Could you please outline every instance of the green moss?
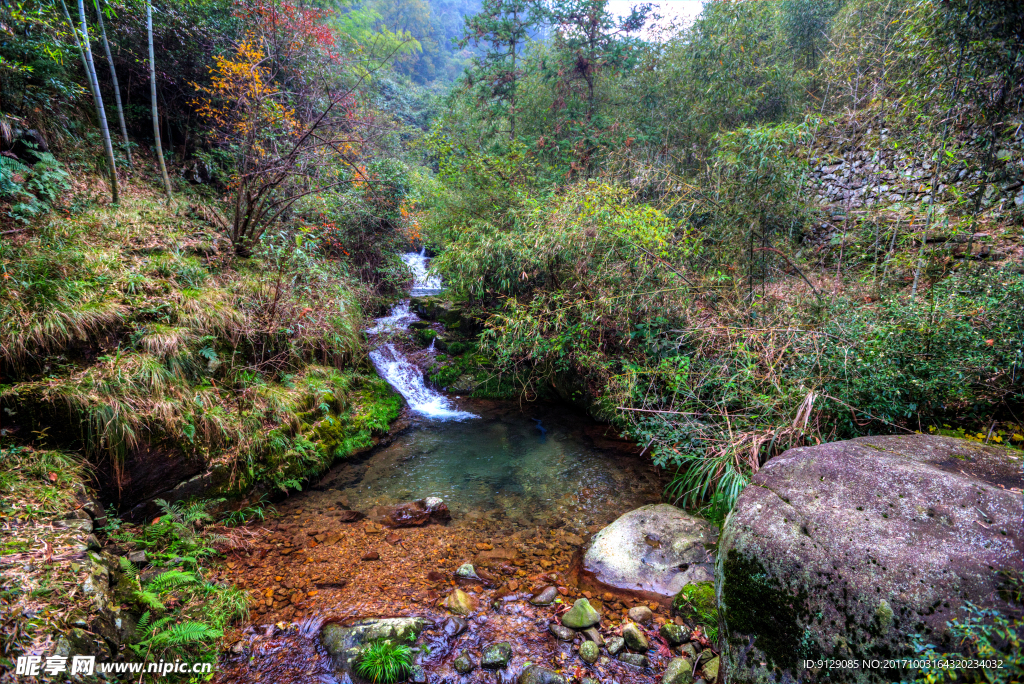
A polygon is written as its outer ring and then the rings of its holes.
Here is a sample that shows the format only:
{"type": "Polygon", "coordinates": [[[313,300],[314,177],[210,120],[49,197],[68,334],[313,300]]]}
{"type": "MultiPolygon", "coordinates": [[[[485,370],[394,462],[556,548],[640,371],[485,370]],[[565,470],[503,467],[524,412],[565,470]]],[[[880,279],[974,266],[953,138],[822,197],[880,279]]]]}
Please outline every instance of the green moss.
{"type": "Polygon", "coordinates": [[[801,622],[806,616],[803,607],[806,597],[804,592],[794,594],[767,573],[763,565],[755,558],[745,556],[732,548],[728,553],[723,568],[723,608],[730,638],[735,649],[746,649],[748,636],[755,636],[754,647],[762,651],[770,665],[787,669],[796,669],[799,659],[812,656],[813,646],[805,637],[801,622]]]}
{"type": "Polygon", "coordinates": [[[673,602],[674,609],[681,614],[695,617],[715,611],[717,606],[716,602],[714,585],[711,581],[688,584],[677,594],[673,602]]]}
{"type": "Polygon", "coordinates": [[[422,345],[427,346],[437,337],[437,333],[435,330],[428,328],[421,328],[414,331],[414,335],[417,341],[422,345]]]}

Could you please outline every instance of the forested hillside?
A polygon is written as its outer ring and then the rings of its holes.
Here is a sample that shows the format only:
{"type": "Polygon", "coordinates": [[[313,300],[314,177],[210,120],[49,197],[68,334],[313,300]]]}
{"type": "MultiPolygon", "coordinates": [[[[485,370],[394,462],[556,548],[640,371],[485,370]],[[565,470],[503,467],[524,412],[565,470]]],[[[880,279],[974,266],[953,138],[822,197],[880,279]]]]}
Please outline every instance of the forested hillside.
{"type": "MultiPolygon", "coordinates": [[[[615,15],[606,0],[80,0],[0,4],[0,522],[5,528],[0,595],[0,682],[13,681],[16,656],[56,652],[223,661],[232,632],[288,606],[296,623],[304,615],[296,594],[282,602],[252,580],[212,582],[224,554],[244,554],[249,569],[264,562],[248,526],[275,517],[274,505],[315,483],[334,465],[386,444],[408,426],[409,412],[372,357],[382,317],[406,296],[414,274],[400,254],[422,250],[446,290],[410,305],[427,322],[387,338],[415,360],[432,391],[526,406],[571,405],[629,441],[665,483],[664,500],[721,526],[756,472],[788,449],[872,435],[942,435],[991,446],[1024,447],[1024,5],[966,0],[792,0],[706,3],[696,20],[678,26],[659,18],[660,2],[615,15]]],[[[964,629],[976,657],[1004,654],[1021,673],[1019,620],[996,615],[964,629]]],[[[715,602],[705,595],[698,633],[709,656],[718,647],[715,602]]],[[[553,567],[539,561],[511,576],[525,587],[553,567]]],[[[919,681],[944,681],[945,672],[924,670],[919,681]]]]}

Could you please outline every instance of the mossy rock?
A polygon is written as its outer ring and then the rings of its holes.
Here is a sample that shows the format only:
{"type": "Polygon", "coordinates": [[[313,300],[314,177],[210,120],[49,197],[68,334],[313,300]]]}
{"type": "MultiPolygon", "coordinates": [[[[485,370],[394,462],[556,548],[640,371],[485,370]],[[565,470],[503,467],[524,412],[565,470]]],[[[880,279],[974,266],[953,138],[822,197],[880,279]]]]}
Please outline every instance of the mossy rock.
{"type": "MultiPolygon", "coordinates": [[[[770,461],[754,476],[727,519],[720,542],[716,577],[722,630],[722,666],[732,681],[795,681],[806,674],[799,664],[805,659],[885,659],[910,656],[913,634],[948,651],[962,651],[966,644],[949,640],[946,623],[962,615],[965,602],[1007,613],[1016,609],[999,596],[1000,571],[1019,572],[1024,566],[1024,545],[1020,525],[1020,500],[1021,458],[1009,451],[945,437],[914,435],[864,438],[790,450],[770,461]]],[[[895,681],[903,671],[844,670],[844,682],[895,681]]]]}
{"type": "Polygon", "coordinates": [[[717,607],[714,582],[710,581],[687,584],[676,596],[673,601],[673,608],[683,617],[700,620],[702,616],[714,613],[717,607]]]}

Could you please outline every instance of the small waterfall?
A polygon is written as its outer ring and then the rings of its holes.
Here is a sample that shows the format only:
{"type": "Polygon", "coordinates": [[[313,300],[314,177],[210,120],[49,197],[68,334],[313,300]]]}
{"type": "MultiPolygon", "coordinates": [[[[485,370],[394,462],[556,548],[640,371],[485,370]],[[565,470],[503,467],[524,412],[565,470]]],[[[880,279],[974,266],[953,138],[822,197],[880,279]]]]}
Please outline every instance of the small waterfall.
{"type": "Polygon", "coordinates": [[[365,331],[369,334],[377,334],[387,332],[391,332],[406,329],[410,323],[419,320],[418,316],[411,312],[409,300],[403,300],[392,309],[387,316],[375,319],[375,325],[365,331]]]}
{"type": "Polygon", "coordinates": [[[414,282],[410,293],[412,297],[436,295],[442,293],[442,283],[438,277],[428,275],[428,258],[423,247],[419,253],[411,252],[403,254],[401,258],[408,265],[414,276],[414,282]]]}
{"type": "MultiPolygon", "coordinates": [[[[448,397],[427,387],[420,369],[412,363],[390,343],[385,343],[370,352],[369,356],[379,374],[404,397],[413,411],[422,415],[439,420],[459,420],[479,417],[474,414],[454,409],[448,397]]],[[[423,251],[403,254],[402,258],[414,274],[414,283],[411,292],[412,296],[427,296],[440,293],[443,287],[439,278],[428,276],[427,256],[423,251]]],[[[406,330],[410,323],[421,319],[411,311],[409,300],[404,300],[395,306],[388,315],[375,320],[375,325],[365,331],[371,335],[406,330]]],[[[430,349],[434,349],[432,340],[430,349]]]]}
{"type": "Polygon", "coordinates": [[[422,372],[389,343],[370,352],[370,358],[380,375],[390,383],[407,401],[412,410],[428,417],[446,420],[454,419],[458,420],[478,417],[474,414],[453,409],[447,397],[425,386],[422,372]]]}

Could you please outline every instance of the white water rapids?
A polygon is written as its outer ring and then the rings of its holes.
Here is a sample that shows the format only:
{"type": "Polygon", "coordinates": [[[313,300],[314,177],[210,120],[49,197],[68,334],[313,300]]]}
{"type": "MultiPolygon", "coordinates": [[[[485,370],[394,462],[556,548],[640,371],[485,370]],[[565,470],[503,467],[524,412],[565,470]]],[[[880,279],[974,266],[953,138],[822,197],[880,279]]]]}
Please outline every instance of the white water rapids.
{"type": "MultiPolygon", "coordinates": [[[[421,370],[407,359],[403,353],[390,343],[383,343],[368,354],[371,360],[380,375],[406,399],[412,411],[436,420],[460,420],[479,417],[474,414],[457,410],[446,396],[426,386],[421,370]]],[[[415,276],[411,292],[412,296],[427,296],[441,293],[442,285],[439,278],[428,275],[427,257],[423,251],[403,254],[402,258],[415,276]]],[[[421,319],[411,311],[409,300],[403,300],[392,309],[387,316],[375,319],[375,325],[365,331],[370,335],[407,330],[410,323],[421,319]]]]}

